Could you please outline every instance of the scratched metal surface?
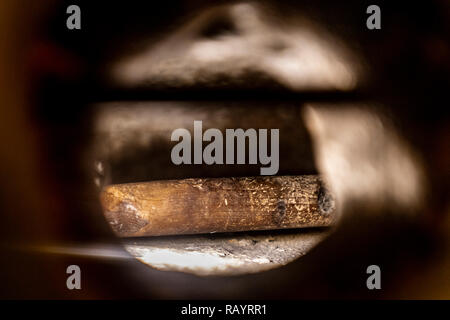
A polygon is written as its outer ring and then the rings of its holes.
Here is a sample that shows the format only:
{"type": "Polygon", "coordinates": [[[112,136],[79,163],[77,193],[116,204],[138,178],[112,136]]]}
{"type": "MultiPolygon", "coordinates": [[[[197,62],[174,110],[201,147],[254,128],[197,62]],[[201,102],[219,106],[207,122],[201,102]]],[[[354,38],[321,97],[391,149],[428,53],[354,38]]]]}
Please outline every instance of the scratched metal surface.
{"type": "Polygon", "coordinates": [[[319,177],[314,175],[296,176],[223,178],[217,179],[192,179],[157,181],[142,183],[123,184],[108,186],[102,193],[101,200],[107,221],[119,237],[154,236],[248,231],[286,229],[330,226],[335,219],[334,211],[331,207],[327,212],[324,207],[327,197],[319,177]]]}

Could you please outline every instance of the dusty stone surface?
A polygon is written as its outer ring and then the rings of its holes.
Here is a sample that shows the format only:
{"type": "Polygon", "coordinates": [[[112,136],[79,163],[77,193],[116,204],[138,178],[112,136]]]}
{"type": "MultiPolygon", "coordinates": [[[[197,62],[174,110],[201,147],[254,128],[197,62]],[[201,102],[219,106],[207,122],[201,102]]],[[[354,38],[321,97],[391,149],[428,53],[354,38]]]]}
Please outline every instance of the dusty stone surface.
{"type": "Polygon", "coordinates": [[[203,276],[248,274],[267,270],[284,265],[304,255],[328,234],[327,230],[303,229],[305,230],[287,230],[283,231],[225,234],[217,234],[203,235],[124,239],[124,245],[128,252],[144,263],[159,270],[188,272],[203,276]]]}

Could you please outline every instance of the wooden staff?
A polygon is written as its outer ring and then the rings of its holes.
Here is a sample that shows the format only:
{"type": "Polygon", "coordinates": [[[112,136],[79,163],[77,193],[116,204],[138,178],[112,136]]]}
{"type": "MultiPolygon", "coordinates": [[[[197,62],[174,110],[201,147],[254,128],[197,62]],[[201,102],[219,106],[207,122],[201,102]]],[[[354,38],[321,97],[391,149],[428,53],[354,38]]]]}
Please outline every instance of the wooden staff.
{"type": "Polygon", "coordinates": [[[208,178],[158,181],[112,185],[105,188],[101,194],[101,200],[106,218],[118,236],[123,237],[149,236],[225,232],[330,226],[334,219],[334,201],[321,182],[318,176],[308,175],[304,176],[284,176],[229,178],[212,179],[208,178]]]}

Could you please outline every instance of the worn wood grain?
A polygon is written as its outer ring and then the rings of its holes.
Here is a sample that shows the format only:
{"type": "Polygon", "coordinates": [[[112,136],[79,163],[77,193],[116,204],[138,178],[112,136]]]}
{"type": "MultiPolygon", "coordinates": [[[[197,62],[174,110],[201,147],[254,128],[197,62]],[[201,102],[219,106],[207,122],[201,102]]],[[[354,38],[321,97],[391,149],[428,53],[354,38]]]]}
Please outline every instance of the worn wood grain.
{"type": "Polygon", "coordinates": [[[301,176],[253,177],[207,179],[209,178],[158,181],[113,185],[104,188],[101,194],[101,200],[106,219],[119,237],[149,236],[243,231],[330,226],[334,219],[334,202],[317,175],[301,176]]]}

